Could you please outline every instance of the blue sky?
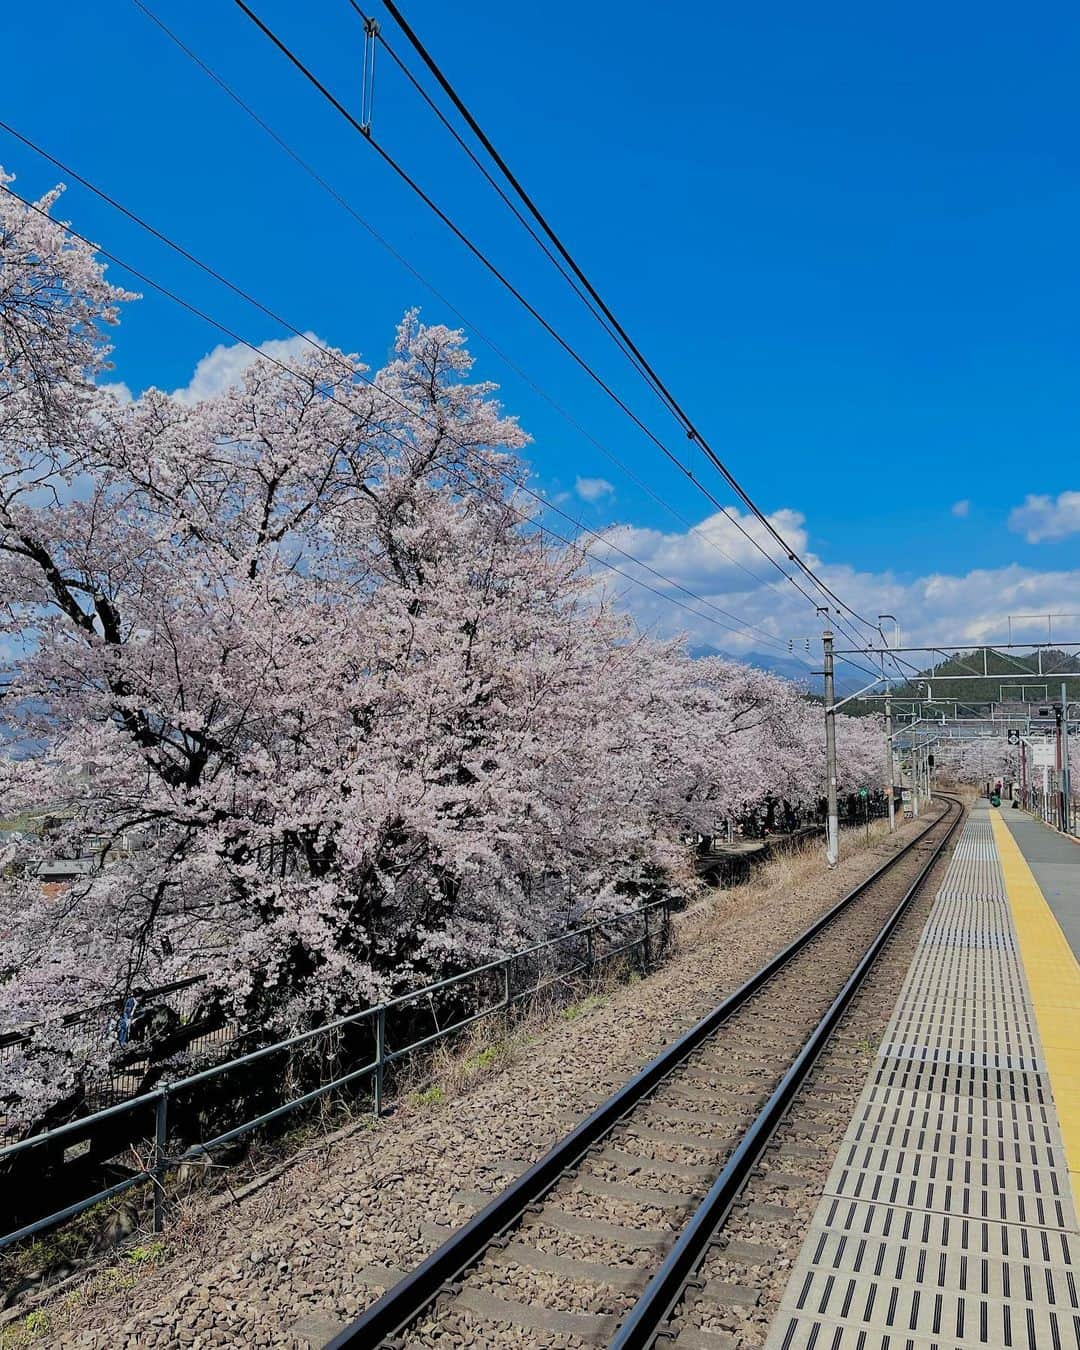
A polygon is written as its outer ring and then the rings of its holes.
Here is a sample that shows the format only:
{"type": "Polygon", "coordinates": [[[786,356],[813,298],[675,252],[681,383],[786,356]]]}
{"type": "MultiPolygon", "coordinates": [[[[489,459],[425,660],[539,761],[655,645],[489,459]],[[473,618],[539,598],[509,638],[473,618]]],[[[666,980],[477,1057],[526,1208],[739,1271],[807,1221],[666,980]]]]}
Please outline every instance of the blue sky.
{"type": "MultiPolygon", "coordinates": [[[[409,0],[409,17],[619,315],[765,511],[798,513],[788,524],[866,607],[929,604],[927,578],[981,575],[979,611],[1080,606],[1080,510],[1078,461],[1080,185],[1074,99],[1080,24],[1075,7],[1053,2],[1030,15],[1001,4],[687,6],[674,22],[654,5],[597,0],[568,12],[482,0],[456,6],[409,0]]],[[[161,226],[301,328],[380,363],[402,310],[417,303],[429,319],[458,321],[288,159],[127,0],[92,6],[51,5],[48,68],[39,59],[41,12],[19,7],[4,18],[8,51],[0,115],[161,226]]],[[[692,522],[709,509],[587,381],[228,2],[157,0],[152,7],[456,305],[587,429],[692,522]]],[[[396,71],[379,57],[373,130],[681,455],[687,444],[396,71]]],[[[679,554],[681,527],[475,339],[480,373],[501,382],[504,400],[535,438],[529,454],[544,487],[567,494],[589,524],[630,523],[636,552],[667,560],[714,596],[736,593],[738,583],[679,554]]],[[[225,338],[150,292],[126,313],[116,344],[116,377],[132,388],[186,386],[198,360],[225,338]]],[[[73,185],[61,214],[255,342],[288,336],[73,185]]],[[[254,6],[357,111],[362,51],[360,25],[345,0],[257,0],[254,6]]],[[[0,159],[27,193],[52,185],[58,173],[0,132],[0,159]]],[[[969,614],[973,594],[950,586],[949,622],[969,614]]],[[[387,37],[404,56],[405,41],[377,6],[387,37]]],[[[767,614],[767,597],[741,597],[750,612],[767,614]]],[[[797,623],[785,609],[775,632],[797,623]]]]}

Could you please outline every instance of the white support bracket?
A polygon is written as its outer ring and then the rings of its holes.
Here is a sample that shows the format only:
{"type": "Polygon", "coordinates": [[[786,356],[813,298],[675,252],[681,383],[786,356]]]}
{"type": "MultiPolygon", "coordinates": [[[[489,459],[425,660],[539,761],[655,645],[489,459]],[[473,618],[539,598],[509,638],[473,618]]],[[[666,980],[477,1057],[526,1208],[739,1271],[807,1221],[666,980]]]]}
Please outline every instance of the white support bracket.
{"type": "Polygon", "coordinates": [[[849,702],[862,696],[878,685],[887,682],[886,677],[882,676],[876,678],[873,682],[856,692],[851,694],[827,707],[825,711],[834,713],[849,702]]]}

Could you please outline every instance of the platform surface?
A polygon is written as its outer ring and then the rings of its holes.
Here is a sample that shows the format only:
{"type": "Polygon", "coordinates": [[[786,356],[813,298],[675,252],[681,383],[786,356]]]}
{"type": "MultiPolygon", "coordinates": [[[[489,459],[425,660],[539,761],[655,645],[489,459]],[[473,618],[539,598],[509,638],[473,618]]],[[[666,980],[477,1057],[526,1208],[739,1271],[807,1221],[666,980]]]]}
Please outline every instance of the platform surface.
{"type": "Polygon", "coordinates": [[[1076,957],[1080,960],[1080,841],[1075,842],[1022,810],[1013,810],[1003,806],[1000,811],[1001,819],[1009,829],[1033,873],[1045,900],[1057,919],[1076,957]]]}
{"type": "Polygon", "coordinates": [[[1070,1168],[1080,1168],[1074,1122],[1080,1117],[1072,1027],[1080,1027],[1080,970],[1012,834],[985,804],[971,812],[941,885],[872,1071],[853,1115],[767,1341],[767,1350],[963,1350],[969,1347],[1017,1347],[1026,1350],[1080,1350],[1080,1241],[1070,1168]],[[1042,1027],[1058,1049],[1048,1058],[1042,1027]]]}

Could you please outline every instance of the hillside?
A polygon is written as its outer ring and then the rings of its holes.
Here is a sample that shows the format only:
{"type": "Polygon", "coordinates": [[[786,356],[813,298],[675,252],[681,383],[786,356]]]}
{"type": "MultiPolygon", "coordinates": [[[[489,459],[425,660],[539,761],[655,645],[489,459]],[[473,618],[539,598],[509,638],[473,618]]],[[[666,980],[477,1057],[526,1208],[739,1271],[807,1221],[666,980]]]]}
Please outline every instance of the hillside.
{"type": "Polygon", "coordinates": [[[927,696],[926,683],[930,684],[934,700],[967,703],[1004,702],[1039,702],[1050,704],[1060,701],[1061,685],[1064,680],[1068,700],[1080,699],[1080,657],[1059,650],[1043,650],[1042,655],[1043,674],[1038,675],[1038,654],[1004,656],[994,653],[987,655],[987,672],[1000,678],[941,678],[966,675],[971,671],[982,671],[982,658],[975,659],[969,654],[954,653],[901,685],[894,686],[894,696],[899,699],[921,699],[927,696]]]}

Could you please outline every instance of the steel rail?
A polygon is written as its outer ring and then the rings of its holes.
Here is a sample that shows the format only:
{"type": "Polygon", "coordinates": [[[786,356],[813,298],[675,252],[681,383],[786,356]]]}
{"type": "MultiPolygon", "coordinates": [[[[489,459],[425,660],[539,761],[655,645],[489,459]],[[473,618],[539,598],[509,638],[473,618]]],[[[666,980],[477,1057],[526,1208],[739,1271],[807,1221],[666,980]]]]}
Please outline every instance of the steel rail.
{"type": "Polygon", "coordinates": [[[688,1288],[703,1258],[765,1150],[770,1139],[815,1064],[838,1023],[868,975],[882,949],[963,819],[963,808],[951,798],[957,808],[948,829],[773,1092],[736,1147],[725,1166],[610,1343],[610,1350],[644,1350],[653,1345],[688,1288]]]}
{"type": "MultiPolygon", "coordinates": [[[[941,822],[939,817],[869,875],[720,1004],[665,1049],[422,1262],[326,1344],[325,1350],[370,1350],[407,1327],[490,1247],[494,1240],[519,1221],[530,1207],[538,1203],[584,1155],[683,1063],[774,976],[817,937],[840,914],[922,842],[941,822]]],[[[958,802],[953,803],[958,809],[945,837],[900,906],[907,902],[940,853],[964,813],[958,802]]],[[[896,922],[895,912],[887,927],[896,922]]]]}

